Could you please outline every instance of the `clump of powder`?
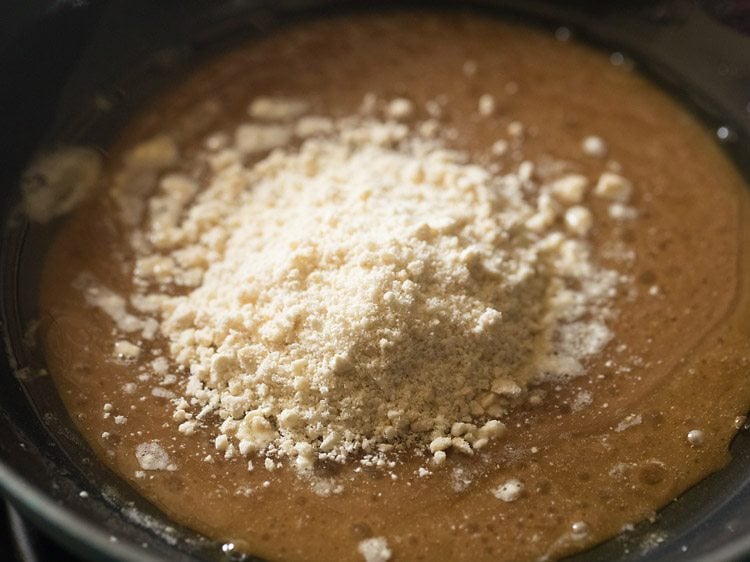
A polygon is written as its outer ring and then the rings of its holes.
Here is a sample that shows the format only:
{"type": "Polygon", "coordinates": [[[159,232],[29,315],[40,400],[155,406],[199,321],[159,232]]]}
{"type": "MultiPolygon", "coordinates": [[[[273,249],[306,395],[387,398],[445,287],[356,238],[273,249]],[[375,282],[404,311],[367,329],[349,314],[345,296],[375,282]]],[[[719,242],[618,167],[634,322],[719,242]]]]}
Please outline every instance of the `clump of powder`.
{"type": "Polygon", "coordinates": [[[260,453],[270,458],[286,458],[303,471],[322,458],[342,462],[355,457],[367,464],[384,465],[391,452],[416,449],[430,452],[436,465],[445,462],[446,450],[470,455],[507,431],[501,420],[508,409],[527,400],[532,383],[581,376],[586,358],[600,352],[613,335],[605,324],[619,275],[597,266],[586,238],[594,219],[583,203],[587,180],[578,176],[538,186],[531,162],[524,162],[513,172],[499,176],[444,145],[434,127],[411,127],[386,112],[383,120],[370,113],[336,120],[306,113],[307,103],[283,103],[251,103],[251,116],[261,105],[275,110],[238,127],[235,144],[200,154],[210,172],[208,184],[200,189],[192,178],[162,169],[158,188],[145,205],[143,227],[134,227],[130,242],[136,255],[132,304],[144,316],[158,321],[172,363],[185,374],[174,416],[182,432],[191,433],[199,423],[216,427],[215,446],[227,457],[260,453]],[[247,165],[246,154],[268,153],[247,165]],[[177,297],[163,290],[181,286],[177,297]]]}

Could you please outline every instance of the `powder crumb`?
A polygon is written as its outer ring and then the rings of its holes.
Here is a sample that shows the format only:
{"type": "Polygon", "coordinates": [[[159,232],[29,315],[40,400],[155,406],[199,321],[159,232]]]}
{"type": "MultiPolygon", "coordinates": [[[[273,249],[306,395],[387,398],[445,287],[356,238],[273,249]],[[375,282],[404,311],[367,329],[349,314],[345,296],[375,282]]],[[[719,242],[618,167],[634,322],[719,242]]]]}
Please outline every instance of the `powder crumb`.
{"type": "Polygon", "coordinates": [[[24,210],[31,220],[43,223],[70,212],[83,202],[99,183],[102,174],[103,164],[101,154],[92,148],[70,146],[38,156],[31,164],[25,172],[21,182],[24,210]]]}
{"type": "Polygon", "coordinates": [[[361,103],[359,109],[359,113],[363,115],[369,115],[373,113],[376,109],[378,105],[378,99],[377,95],[371,92],[369,92],[364,95],[361,103]]]}
{"type": "Polygon", "coordinates": [[[366,562],[388,562],[392,556],[392,552],[387,543],[386,539],[382,537],[372,537],[361,541],[358,545],[357,550],[363,557],[366,562]]]}
{"type": "Polygon", "coordinates": [[[425,111],[434,119],[439,119],[442,115],[442,108],[440,104],[435,100],[428,100],[425,104],[425,111]]]}
{"type": "Polygon", "coordinates": [[[299,117],[307,111],[308,105],[306,101],[295,99],[263,96],[254,99],[248,108],[248,113],[250,116],[260,120],[276,120],[280,121],[293,119],[299,117]]]}
{"type": "Polygon", "coordinates": [[[605,172],[600,177],[594,190],[594,194],[602,198],[615,201],[621,203],[627,203],[632,193],[632,184],[621,175],[609,172],[605,172]]]}
{"type": "Polygon", "coordinates": [[[588,208],[580,206],[575,206],[566,210],[564,216],[566,227],[570,233],[579,236],[586,236],[593,226],[593,216],[591,212],[588,208]]]}
{"type": "Polygon", "coordinates": [[[502,139],[497,141],[492,145],[491,150],[492,154],[497,156],[501,156],[505,155],[508,151],[509,147],[508,141],[502,139]]]}
{"type": "Polygon", "coordinates": [[[235,133],[235,145],[238,151],[243,154],[250,154],[267,151],[287,144],[292,137],[292,131],[289,127],[281,125],[244,124],[239,126],[235,133]]]}
{"type": "Polygon", "coordinates": [[[581,203],[584,199],[585,191],[589,182],[587,177],[579,174],[568,174],[554,181],[550,186],[550,191],[555,198],[564,204],[573,205],[581,203]]]}
{"type": "Polygon", "coordinates": [[[414,112],[414,105],[410,100],[403,98],[396,98],[389,103],[386,110],[387,117],[397,120],[402,120],[411,117],[414,112]]]}
{"type": "Polygon", "coordinates": [[[334,123],[330,118],[318,116],[308,116],[301,119],[295,124],[295,135],[301,138],[306,138],[311,136],[331,133],[334,129],[334,123]]]}
{"type": "Polygon", "coordinates": [[[136,446],[135,455],[141,468],[146,471],[157,470],[167,470],[170,464],[170,460],[168,455],[158,441],[154,440],[149,442],[142,443],[136,446]]]}
{"type": "Polygon", "coordinates": [[[630,206],[625,205],[620,203],[614,203],[608,207],[608,213],[609,217],[615,220],[621,221],[628,220],[632,220],[637,218],[638,214],[636,209],[630,206]]]}
{"type": "Polygon", "coordinates": [[[321,497],[327,497],[340,494],[344,491],[344,486],[333,478],[311,478],[310,481],[312,492],[321,497]]]}
{"type": "Polygon", "coordinates": [[[512,121],[507,127],[507,132],[509,136],[517,138],[523,136],[525,129],[524,125],[518,121],[512,121]]]}
{"type": "Polygon", "coordinates": [[[460,493],[466,490],[472,483],[471,478],[467,475],[465,470],[460,467],[455,467],[451,472],[451,484],[452,490],[456,493],[460,493]]]}
{"type": "Polygon", "coordinates": [[[212,151],[217,151],[227,147],[229,143],[229,139],[227,135],[223,133],[217,133],[211,135],[205,140],[204,145],[207,150],[212,151]]]}
{"type": "Polygon", "coordinates": [[[640,544],[640,554],[645,555],[654,550],[667,540],[668,536],[664,531],[656,531],[651,533],[650,533],[641,539],[640,544]]]}
{"type": "Polygon", "coordinates": [[[621,432],[632,427],[642,424],[642,416],[639,414],[630,414],[619,422],[615,428],[615,432],[621,432]]]}
{"type": "Polygon", "coordinates": [[[185,435],[193,435],[198,427],[198,423],[194,420],[188,420],[181,423],[178,427],[179,432],[185,435]]]}
{"type": "Polygon", "coordinates": [[[151,362],[151,367],[156,374],[165,375],[168,371],[169,367],[169,363],[166,357],[160,356],[156,358],[151,362]]]}
{"type": "Polygon", "coordinates": [[[515,501],[521,497],[524,488],[522,483],[516,479],[510,479],[500,486],[494,489],[492,492],[494,496],[504,502],[511,502],[515,501]]]}
{"type": "Polygon", "coordinates": [[[146,321],[128,312],[128,306],[125,298],[101,284],[89,274],[83,272],[74,282],[74,286],[82,290],[87,305],[94,307],[100,310],[112,320],[119,333],[132,333],[146,329],[146,321]]]}
{"type": "Polygon", "coordinates": [[[571,405],[571,409],[574,411],[580,411],[591,405],[593,401],[592,395],[590,391],[582,390],[577,393],[571,405]]]}
{"type": "Polygon", "coordinates": [[[165,388],[161,387],[154,387],[151,391],[152,396],[160,398],[171,399],[176,397],[175,393],[165,388]]]}
{"type": "Polygon", "coordinates": [[[496,107],[496,102],[494,96],[488,94],[484,94],[479,98],[478,105],[478,110],[479,114],[483,117],[488,117],[492,115],[495,111],[496,107]]]}
{"type": "Polygon", "coordinates": [[[117,340],[114,345],[114,356],[119,359],[128,361],[132,361],[138,358],[142,352],[140,347],[125,340],[117,340]]]}
{"type": "Polygon", "coordinates": [[[591,135],[584,138],[581,145],[582,149],[585,155],[601,158],[607,157],[608,149],[606,142],[600,137],[591,135]]]}
{"type": "Polygon", "coordinates": [[[160,134],[142,142],[133,148],[125,157],[125,165],[127,169],[140,171],[149,170],[163,170],[175,164],[179,157],[179,148],[173,138],[167,134],[160,134]]]}
{"type": "Polygon", "coordinates": [[[478,65],[476,61],[472,59],[469,59],[464,62],[462,66],[462,70],[463,74],[467,77],[472,77],[476,74],[478,69],[478,65]]]}
{"type": "Polygon", "coordinates": [[[214,441],[214,445],[217,451],[223,452],[227,450],[229,444],[229,440],[227,435],[222,433],[217,436],[214,441]]]}
{"type": "Polygon", "coordinates": [[[439,437],[432,440],[429,446],[431,452],[444,451],[450,447],[452,443],[451,437],[439,437]]]}

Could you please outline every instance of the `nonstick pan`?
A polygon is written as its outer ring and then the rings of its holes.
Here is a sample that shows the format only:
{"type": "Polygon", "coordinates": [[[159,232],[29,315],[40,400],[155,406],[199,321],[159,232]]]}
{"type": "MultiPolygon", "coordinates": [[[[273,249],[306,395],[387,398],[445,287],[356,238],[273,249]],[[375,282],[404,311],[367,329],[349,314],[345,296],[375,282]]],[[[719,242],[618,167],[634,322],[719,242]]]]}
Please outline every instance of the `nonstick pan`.
{"type": "MultiPolygon", "coordinates": [[[[253,559],[237,553],[231,544],[219,545],[173,523],[98,462],[75,429],[44,370],[43,360],[29,343],[28,325],[35,318],[39,268],[47,245],[58,224],[30,225],[18,211],[20,174],[37,149],[61,143],[81,143],[106,149],[131,114],[149,97],[183,75],[193,65],[235,42],[270,33],[289,22],[349,10],[395,10],[406,2],[204,0],[191,2],[183,0],[42,1],[10,2],[0,9],[0,197],[3,202],[0,284],[0,317],[6,351],[0,363],[0,490],[23,513],[54,538],[81,555],[97,560],[216,560],[253,559]]],[[[639,2],[489,0],[472,2],[408,2],[410,8],[474,10],[539,26],[586,41],[611,53],[613,63],[631,62],[702,117],[747,178],[750,167],[750,35],[750,4],[744,1],[699,3],[686,0],[639,2]]],[[[679,561],[750,559],[750,431],[742,429],[732,444],[733,460],[725,469],[709,477],[635,530],[571,559],[581,562],[599,560],[679,561]]]]}

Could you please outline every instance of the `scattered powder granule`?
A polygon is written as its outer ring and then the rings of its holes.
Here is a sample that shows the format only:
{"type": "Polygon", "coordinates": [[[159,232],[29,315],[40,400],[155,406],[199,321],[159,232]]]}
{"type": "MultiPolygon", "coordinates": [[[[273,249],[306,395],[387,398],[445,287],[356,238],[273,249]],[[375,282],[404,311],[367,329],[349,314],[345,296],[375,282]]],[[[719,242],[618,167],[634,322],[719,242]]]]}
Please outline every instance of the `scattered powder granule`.
{"type": "Polygon", "coordinates": [[[158,441],[152,441],[139,444],[136,448],[135,455],[142,470],[167,470],[170,465],[170,460],[168,455],[158,441]]]}
{"type": "Polygon", "coordinates": [[[39,222],[46,222],[58,216],[64,215],[85,200],[98,184],[102,174],[103,164],[101,154],[93,149],[81,147],[64,147],[53,152],[41,155],[34,160],[24,174],[21,187],[23,196],[24,209],[30,218],[39,222]]]}
{"type": "Polygon", "coordinates": [[[636,209],[630,206],[624,205],[620,203],[612,203],[608,208],[608,215],[613,219],[620,221],[627,220],[631,220],[637,218],[638,213],[636,209]]]}
{"type": "Polygon", "coordinates": [[[600,177],[594,190],[595,195],[603,198],[621,203],[627,203],[632,193],[632,185],[630,181],[618,174],[608,172],[604,172],[600,177]]]}
{"type": "Polygon", "coordinates": [[[520,498],[524,488],[522,483],[515,479],[510,479],[500,486],[494,489],[492,492],[495,497],[505,502],[513,502],[520,498]]]}
{"type": "Polygon", "coordinates": [[[586,236],[593,226],[593,216],[590,210],[585,207],[579,206],[574,206],[565,211],[564,219],[567,228],[572,234],[580,236],[586,236]]]}
{"type": "Polygon", "coordinates": [[[237,128],[235,135],[236,148],[240,153],[249,154],[267,151],[279,147],[283,146],[288,143],[292,135],[292,130],[288,127],[281,125],[272,125],[252,124],[244,124],[237,128]]]}
{"type": "Polygon", "coordinates": [[[134,383],[127,383],[122,386],[123,393],[124,392],[127,394],[131,394],[135,393],[137,389],[137,385],[134,383]]]}
{"type": "Polygon", "coordinates": [[[607,155],[608,148],[604,140],[600,137],[591,135],[583,139],[581,146],[583,151],[586,155],[603,158],[607,155]]]}
{"type": "MultiPolygon", "coordinates": [[[[126,299],[90,280],[81,281],[88,302],[111,315],[119,333],[154,331],[167,341],[166,351],[146,365],[145,381],[154,373],[170,390],[154,385],[153,394],[173,401],[178,429],[190,435],[199,425],[214,429],[214,447],[227,458],[258,454],[267,471],[287,462],[303,474],[321,459],[342,462],[357,456],[364,465],[389,468],[392,453],[418,450],[431,456],[430,466],[441,466],[454,454],[473,455],[507,432],[500,419],[509,409],[538,394],[528,393],[531,384],[583,375],[587,359],[601,351],[613,336],[605,323],[614,316],[609,303],[619,282],[618,273],[599,267],[585,237],[595,218],[584,202],[587,178],[571,174],[537,180],[535,162],[525,161],[504,176],[472,162],[469,155],[446,147],[436,132],[440,112],[412,127],[400,121],[415,118],[414,103],[402,97],[384,103],[370,95],[361,114],[338,119],[306,115],[306,101],[257,97],[247,110],[254,121],[239,125],[220,150],[200,153],[212,170],[200,191],[191,179],[166,171],[180,150],[166,138],[151,139],[131,152],[124,164],[162,170],[155,192],[143,207],[143,226],[132,226],[135,293],[126,299]],[[149,290],[165,283],[180,287],[175,296],[149,290]],[[252,164],[245,163],[248,152],[257,155],[252,164]]],[[[623,204],[630,195],[630,183],[609,171],[600,178],[594,194],[623,204]]],[[[154,444],[144,444],[148,467],[163,464],[154,444]]],[[[523,136],[523,124],[514,121],[507,127],[510,136],[523,136]]]]}
{"type": "Polygon", "coordinates": [[[593,398],[591,392],[584,390],[577,393],[571,404],[571,408],[574,412],[582,410],[591,405],[593,401],[593,398]]]}
{"type": "Polygon", "coordinates": [[[295,126],[295,135],[301,138],[305,138],[314,135],[330,133],[334,131],[334,122],[330,118],[318,116],[307,116],[298,120],[295,126]]]}
{"type": "Polygon", "coordinates": [[[492,154],[497,156],[501,156],[507,153],[509,146],[508,141],[502,139],[497,141],[492,145],[491,150],[492,154]]]}
{"type": "Polygon", "coordinates": [[[478,67],[477,62],[471,59],[464,61],[462,66],[462,70],[463,74],[467,77],[473,77],[477,73],[478,67]]]}
{"type": "Polygon", "coordinates": [[[639,414],[630,414],[618,423],[614,430],[616,432],[621,432],[632,427],[642,424],[642,416],[639,414]]]}
{"type": "Polygon", "coordinates": [[[479,114],[484,117],[491,116],[495,112],[496,106],[495,98],[489,94],[484,94],[479,98],[478,107],[479,114]]]}
{"type": "Polygon", "coordinates": [[[307,111],[308,105],[306,101],[294,99],[274,97],[259,97],[254,99],[248,108],[248,113],[250,116],[260,120],[287,120],[299,117],[307,111]]]}
{"type": "Polygon", "coordinates": [[[386,112],[389,118],[398,120],[410,117],[414,111],[414,105],[410,100],[403,98],[396,98],[388,104],[386,112]]]}
{"type": "Polygon", "coordinates": [[[365,562],[387,562],[391,559],[392,553],[385,538],[381,537],[372,537],[361,541],[358,545],[357,551],[364,557],[365,562]]]}
{"type": "Polygon", "coordinates": [[[562,177],[553,182],[550,187],[551,192],[561,203],[573,205],[581,203],[583,199],[589,182],[587,177],[579,174],[571,174],[562,177]]]}
{"type": "Polygon", "coordinates": [[[125,340],[117,340],[114,345],[114,349],[113,353],[116,358],[124,360],[134,360],[138,358],[141,352],[141,348],[125,340]]]}
{"type": "Polygon", "coordinates": [[[507,130],[508,135],[512,137],[519,137],[523,136],[524,132],[524,127],[522,123],[518,121],[513,121],[508,125],[507,130]]]}

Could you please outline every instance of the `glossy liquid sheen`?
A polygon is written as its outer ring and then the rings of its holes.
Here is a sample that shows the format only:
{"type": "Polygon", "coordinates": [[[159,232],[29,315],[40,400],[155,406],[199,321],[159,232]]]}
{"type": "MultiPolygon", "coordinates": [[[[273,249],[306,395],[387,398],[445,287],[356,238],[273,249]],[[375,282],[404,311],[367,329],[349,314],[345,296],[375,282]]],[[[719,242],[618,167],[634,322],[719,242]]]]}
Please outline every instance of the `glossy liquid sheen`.
{"type": "Polygon", "coordinates": [[[162,130],[175,135],[183,146],[198,145],[207,134],[244,120],[247,103],[257,95],[282,95],[308,98],[319,113],[352,114],[368,91],[386,99],[405,95],[419,106],[441,94],[447,97],[445,122],[459,131],[453,145],[472,154],[484,154],[512,120],[522,121],[530,133],[524,144],[525,158],[536,162],[545,155],[575,163],[578,171],[594,178],[602,171],[603,161],[581,155],[580,140],[594,133],[608,140],[609,159],[619,162],[635,186],[636,221],[609,221],[602,202],[590,202],[598,218],[592,239],[601,263],[633,278],[615,301],[620,314],[611,325],[616,339],[588,365],[587,375],[561,388],[551,387],[541,406],[511,412],[508,435],[473,457],[451,456],[447,466],[424,478],[415,473],[424,458],[403,459],[395,468],[396,480],[377,470],[354,472],[355,465],[321,468],[316,476],[342,485],[340,493],[322,495],[288,469],[247,471],[246,459],[225,460],[214,450],[208,430],[187,437],[177,432],[169,400],[151,395],[148,383],[139,383],[135,394],[123,392],[123,384],[137,382],[133,367],[113,360],[112,321],[87,305],[72,281],[86,270],[123,295],[128,293],[132,263],[111,203],[102,196],[71,217],[48,254],[41,298],[44,320],[42,336],[50,371],[71,415],[99,458],[176,521],[270,560],[362,560],[356,546],[367,537],[385,537],[395,560],[526,560],[567,555],[618,534],[624,525],[642,520],[729,460],[728,444],[750,405],[747,263],[748,201],[746,186],[703,126],[674,101],[630,69],[611,65],[606,55],[574,43],[562,43],[540,31],[473,16],[404,13],[333,19],[301,24],[227,54],[201,68],[134,119],[110,154],[114,168],[124,150],[162,130]],[[158,438],[178,470],[138,473],[137,444],[158,438]],[[490,492],[513,477],[525,485],[521,498],[506,504],[490,492]],[[495,95],[499,106],[493,118],[476,119],[477,98],[486,92],[495,95]],[[623,239],[636,251],[631,261],[616,252],[623,239]],[[468,79],[462,70],[467,59],[476,61],[477,73],[468,79]],[[702,430],[704,442],[692,445],[686,434],[702,430]],[[580,408],[581,391],[590,392],[591,403],[580,408]],[[206,100],[218,102],[219,111],[207,110],[206,100]],[[112,403],[111,416],[103,418],[104,403],[112,403]],[[126,424],[114,423],[117,415],[127,416],[126,424]]]}

